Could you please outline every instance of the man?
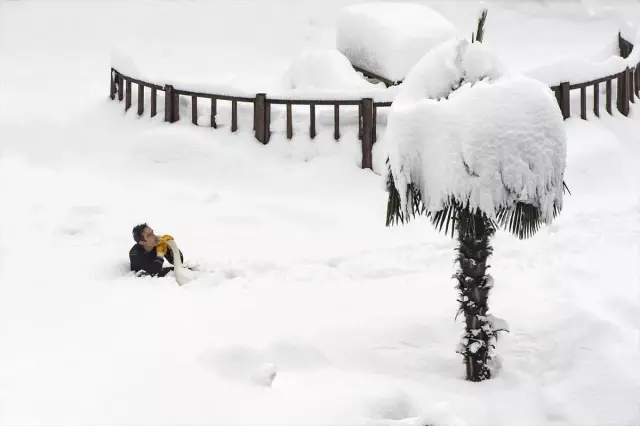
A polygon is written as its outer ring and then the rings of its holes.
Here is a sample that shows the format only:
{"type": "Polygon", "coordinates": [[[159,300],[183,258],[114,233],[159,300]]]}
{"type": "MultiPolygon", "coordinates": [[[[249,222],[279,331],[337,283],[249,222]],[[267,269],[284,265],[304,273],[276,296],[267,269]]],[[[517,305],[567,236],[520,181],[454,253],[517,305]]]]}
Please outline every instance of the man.
{"type": "MultiPolygon", "coordinates": [[[[145,223],[134,227],[132,233],[134,240],[136,243],[131,249],[129,253],[131,270],[136,272],[136,276],[150,275],[153,276],[163,277],[173,270],[173,267],[163,267],[165,258],[170,264],[174,265],[174,255],[167,243],[172,237],[168,235],[164,235],[160,238],[154,234],[153,230],[145,223]]],[[[185,258],[180,250],[180,257],[183,263],[185,258]]]]}

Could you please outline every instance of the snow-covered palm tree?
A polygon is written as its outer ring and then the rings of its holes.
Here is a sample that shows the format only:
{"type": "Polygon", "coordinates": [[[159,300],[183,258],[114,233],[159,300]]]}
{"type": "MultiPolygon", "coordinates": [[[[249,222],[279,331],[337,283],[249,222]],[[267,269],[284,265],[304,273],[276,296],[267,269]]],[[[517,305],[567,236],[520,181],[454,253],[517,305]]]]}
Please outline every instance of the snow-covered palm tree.
{"type": "Polygon", "coordinates": [[[407,222],[417,215],[426,216],[437,229],[458,238],[457,259],[459,267],[454,276],[459,292],[460,313],[465,314],[466,326],[458,350],[464,357],[467,380],[479,382],[492,376],[492,358],[498,331],[507,329],[507,323],[489,314],[488,295],[494,283],[487,271],[487,260],[492,253],[491,238],[499,227],[505,228],[521,239],[530,237],[556,217],[562,209],[566,152],[566,136],[561,113],[551,90],[540,82],[506,71],[496,56],[480,43],[470,43],[465,40],[451,40],[440,45],[426,55],[414,68],[403,83],[390,111],[385,139],[388,145],[387,172],[387,188],[388,192],[387,225],[407,222]]]}

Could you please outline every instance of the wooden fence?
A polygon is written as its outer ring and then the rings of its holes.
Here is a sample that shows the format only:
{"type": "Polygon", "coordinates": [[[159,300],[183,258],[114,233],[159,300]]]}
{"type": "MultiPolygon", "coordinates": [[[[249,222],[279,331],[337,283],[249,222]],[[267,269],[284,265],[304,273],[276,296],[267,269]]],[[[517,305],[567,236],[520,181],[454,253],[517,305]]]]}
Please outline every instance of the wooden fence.
{"type": "Polygon", "coordinates": [[[587,102],[587,89],[592,87],[593,93],[593,111],[596,116],[600,117],[600,84],[605,84],[605,100],[606,110],[610,115],[612,114],[613,92],[612,86],[614,81],[616,81],[616,107],[620,113],[625,116],[629,115],[630,103],[635,103],[636,97],[640,96],[640,74],[638,64],[633,68],[626,68],[623,72],[584,83],[571,84],[567,82],[551,88],[554,92],[562,113],[564,119],[571,117],[570,96],[570,90],[580,90],[580,117],[586,120],[588,107],[587,102]]]}
{"type": "Polygon", "coordinates": [[[310,119],[309,134],[312,139],[316,137],[316,106],[334,106],[334,140],[340,140],[340,106],[358,106],[359,126],[358,136],[362,143],[362,168],[372,169],[372,148],[377,138],[377,109],[391,106],[391,102],[375,102],[370,98],[343,100],[304,100],[270,99],[262,92],[253,97],[245,97],[196,92],[176,88],[171,85],[160,85],[140,80],[123,74],[112,67],[110,82],[110,99],[125,100],[125,112],[132,107],[132,84],[137,85],[137,115],[143,116],[145,108],[145,87],[150,89],[151,117],[156,116],[158,91],[164,92],[164,122],[174,123],[180,119],[180,112],[179,108],[180,96],[191,97],[191,120],[194,125],[198,125],[198,99],[210,99],[210,126],[217,129],[216,119],[218,101],[231,102],[231,132],[238,131],[238,103],[253,104],[253,129],[256,139],[264,144],[268,144],[271,134],[271,105],[286,105],[286,131],[288,140],[293,137],[292,105],[308,105],[310,119]]]}
{"type": "MultiPolygon", "coordinates": [[[[217,129],[216,119],[218,101],[231,102],[231,132],[238,131],[238,103],[253,104],[253,129],[256,139],[264,144],[268,144],[271,134],[271,105],[286,105],[286,132],[288,140],[293,137],[292,105],[301,105],[308,106],[310,120],[309,135],[312,139],[316,137],[316,106],[334,106],[334,140],[340,140],[340,106],[358,106],[358,136],[362,144],[362,168],[372,169],[372,149],[377,137],[377,126],[378,108],[390,107],[392,102],[375,102],[370,98],[345,100],[301,100],[271,99],[264,93],[259,93],[252,97],[244,97],[195,92],[176,88],[171,85],[160,85],[143,81],[123,74],[111,67],[110,86],[110,99],[125,100],[125,111],[132,107],[132,84],[137,84],[137,114],[142,117],[145,107],[145,87],[150,89],[151,118],[156,116],[158,91],[164,92],[164,120],[172,124],[180,119],[179,101],[181,96],[191,97],[191,115],[192,123],[198,126],[198,99],[202,98],[210,100],[210,126],[217,129]]],[[[588,107],[587,102],[587,89],[593,88],[593,111],[596,116],[600,117],[600,85],[605,84],[605,100],[606,110],[611,116],[613,100],[613,82],[616,81],[616,107],[625,117],[629,114],[630,106],[640,94],[640,68],[638,63],[634,68],[626,68],[623,72],[587,82],[572,84],[568,82],[550,88],[554,92],[564,119],[571,117],[571,90],[580,90],[580,117],[586,120],[588,107]]],[[[634,46],[621,38],[621,55],[627,58],[634,46]]]]}

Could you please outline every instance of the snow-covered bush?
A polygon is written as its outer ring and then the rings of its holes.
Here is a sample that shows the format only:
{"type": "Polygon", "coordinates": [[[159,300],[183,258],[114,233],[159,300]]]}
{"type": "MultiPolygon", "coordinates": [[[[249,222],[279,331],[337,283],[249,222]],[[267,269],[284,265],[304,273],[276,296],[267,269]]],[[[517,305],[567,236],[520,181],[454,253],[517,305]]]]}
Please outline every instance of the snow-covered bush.
{"type": "Polygon", "coordinates": [[[566,146],[566,137],[561,113],[551,90],[541,82],[507,71],[496,56],[480,43],[470,43],[464,40],[454,40],[443,43],[424,57],[415,67],[402,85],[389,114],[386,138],[389,148],[389,165],[402,201],[402,213],[409,214],[411,209],[405,190],[411,184],[420,192],[425,207],[430,211],[442,209],[452,197],[465,202],[471,208],[479,208],[493,219],[502,208],[510,206],[515,202],[532,203],[540,209],[543,218],[550,220],[555,206],[562,207],[566,146]]]}
{"type": "Polygon", "coordinates": [[[338,22],[336,43],[338,50],[344,54],[352,64],[393,81],[403,80],[415,64],[431,49],[443,41],[455,37],[456,31],[454,25],[437,12],[423,5],[408,3],[381,2],[359,4],[347,7],[343,10],[338,22]]]}

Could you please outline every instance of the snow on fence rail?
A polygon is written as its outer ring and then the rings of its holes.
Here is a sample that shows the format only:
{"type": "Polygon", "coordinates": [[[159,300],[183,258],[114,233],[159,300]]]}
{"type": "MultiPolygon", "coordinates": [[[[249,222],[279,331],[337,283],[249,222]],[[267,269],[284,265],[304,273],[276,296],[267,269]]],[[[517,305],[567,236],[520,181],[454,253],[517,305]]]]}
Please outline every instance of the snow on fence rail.
{"type": "MultiPolygon", "coordinates": [[[[142,117],[145,107],[145,87],[151,90],[151,117],[156,116],[158,91],[164,92],[164,122],[174,123],[180,119],[179,101],[181,96],[191,97],[191,109],[192,123],[198,126],[198,98],[210,99],[210,126],[216,129],[217,101],[231,101],[231,132],[238,131],[238,103],[253,104],[253,129],[256,139],[264,144],[268,144],[271,134],[271,105],[286,105],[286,132],[288,140],[293,137],[292,105],[308,105],[310,119],[309,134],[312,139],[316,137],[316,106],[334,106],[334,140],[340,140],[340,106],[358,106],[359,126],[358,136],[362,143],[362,168],[372,169],[372,148],[377,139],[377,108],[391,107],[392,102],[376,102],[372,98],[337,100],[329,99],[290,99],[270,98],[264,93],[259,93],[252,97],[197,92],[175,88],[173,85],[160,85],[144,81],[123,74],[111,67],[110,86],[110,97],[113,101],[117,96],[119,101],[125,100],[125,112],[132,107],[132,84],[137,84],[137,114],[142,117]]],[[[631,67],[627,66],[622,72],[586,82],[576,83],[564,82],[549,88],[554,92],[564,119],[571,117],[570,90],[580,90],[580,118],[587,120],[587,89],[593,87],[593,111],[596,117],[600,117],[600,84],[605,84],[605,100],[606,110],[611,116],[613,99],[613,82],[616,81],[616,107],[623,116],[629,115],[630,103],[635,103],[635,98],[640,96],[640,62],[631,67]]],[[[620,55],[626,58],[632,54],[633,44],[621,39],[620,55]]]]}

